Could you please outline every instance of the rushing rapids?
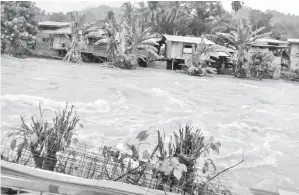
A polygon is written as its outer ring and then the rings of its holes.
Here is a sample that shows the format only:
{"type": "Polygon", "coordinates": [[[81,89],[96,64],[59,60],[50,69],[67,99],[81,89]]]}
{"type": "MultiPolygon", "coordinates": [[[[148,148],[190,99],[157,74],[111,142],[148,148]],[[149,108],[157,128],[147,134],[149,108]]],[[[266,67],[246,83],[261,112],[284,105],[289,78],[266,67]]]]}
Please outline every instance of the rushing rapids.
{"type": "MultiPolygon", "coordinates": [[[[71,64],[56,60],[30,58],[26,59],[19,59],[3,56],[1,63],[1,119],[1,132],[2,136],[11,126],[20,124],[20,115],[30,116],[34,113],[38,114],[38,105],[40,101],[45,109],[55,110],[64,106],[67,101],[75,106],[85,128],[78,131],[79,138],[91,145],[99,146],[103,144],[114,145],[120,142],[124,144],[128,141],[129,137],[135,137],[140,130],[149,129],[151,133],[150,140],[157,139],[154,127],[165,131],[166,135],[170,135],[179,124],[188,123],[203,129],[206,134],[212,135],[222,143],[219,156],[215,156],[215,162],[220,170],[237,162],[244,152],[244,163],[227,173],[227,177],[249,187],[262,188],[268,190],[276,190],[276,186],[281,185],[294,188],[299,186],[299,177],[295,170],[298,169],[299,155],[299,88],[298,84],[290,83],[278,80],[250,81],[221,76],[199,78],[164,70],[140,69],[131,71],[102,67],[98,64],[71,64]]],[[[48,112],[47,117],[51,117],[52,113],[48,112]]]]}

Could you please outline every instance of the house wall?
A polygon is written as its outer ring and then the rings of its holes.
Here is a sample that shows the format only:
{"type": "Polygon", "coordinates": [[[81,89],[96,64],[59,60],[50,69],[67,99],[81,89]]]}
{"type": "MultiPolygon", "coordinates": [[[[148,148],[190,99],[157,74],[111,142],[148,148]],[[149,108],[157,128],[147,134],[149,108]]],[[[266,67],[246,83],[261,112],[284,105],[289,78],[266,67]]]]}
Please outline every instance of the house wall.
{"type": "Polygon", "coordinates": [[[97,45],[94,45],[93,48],[93,55],[103,57],[108,57],[107,46],[107,44],[101,44],[97,45]]]}
{"type": "Polygon", "coordinates": [[[164,57],[170,59],[171,58],[171,54],[172,42],[170,41],[166,41],[165,44],[164,57]]]}
{"type": "Polygon", "coordinates": [[[66,50],[68,48],[70,44],[70,40],[63,34],[55,34],[50,36],[53,38],[53,49],[59,49],[66,50]],[[65,47],[63,47],[63,42],[65,45],[65,47]]]}
{"type": "MultiPolygon", "coordinates": [[[[164,55],[164,57],[170,59],[174,58],[175,59],[179,59],[183,60],[191,54],[189,53],[183,53],[184,43],[182,42],[178,42],[166,41],[164,55]]],[[[192,50],[196,49],[195,48],[195,44],[192,44],[192,50]]]]}
{"type": "Polygon", "coordinates": [[[183,43],[179,42],[172,42],[171,57],[172,58],[179,59],[183,59],[182,53],[183,49],[183,43]]]}
{"type": "Polygon", "coordinates": [[[291,62],[290,65],[290,69],[295,69],[293,68],[299,67],[299,43],[292,43],[291,47],[290,62],[291,62]]]}
{"type": "Polygon", "coordinates": [[[81,52],[86,53],[93,53],[94,47],[94,43],[97,42],[92,39],[89,39],[87,44],[86,42],[81,43],[81,52]]]}
{"type": "Polygon", "coordinates": [[[51,49],[50,46],[50,42],[43,42],[42,38],[49,38],[50,40],[50,34],[47,34],[40,31],[40,32],[37,33],[36,38],[36,45],[34,50],[32,50],[32,54],[38,56],[44,56],[48,57],[53,56],[58,56],[58,50],[51,49]]]}

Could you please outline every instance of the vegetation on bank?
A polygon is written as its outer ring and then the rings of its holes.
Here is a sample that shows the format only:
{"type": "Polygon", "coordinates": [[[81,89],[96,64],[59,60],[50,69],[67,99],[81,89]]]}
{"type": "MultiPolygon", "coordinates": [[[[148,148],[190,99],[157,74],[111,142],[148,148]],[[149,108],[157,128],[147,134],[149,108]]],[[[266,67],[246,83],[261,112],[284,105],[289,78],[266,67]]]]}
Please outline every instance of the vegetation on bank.
{"type": "MultiPolygon", "coordinates": [[[[108,54],[108,58],[110,65],[127,69],[135,69],[138,65],[140,61],[145,61],[149,54],[159,59],[158,52],[158,44],[154,39],[160,33],[201,36],[209,38],[218,44],[236,49],[236,54],[232,56],[233,65],[232,69],[236,77],[241,78],[251,77],[264,78],[273,78],[274,73],[279,72],[278,67],[270,67],[273,62],[272,58],[266,58],[270,56],[263,53],[264,57],[254,54],[252,58],[260,58],[249,61],[248,53],[251,43],[259,38],[272,35],[272,32],[262,33],[266,30],[271,30],[268,23],[260,21],[266,26],[254,25],[254,13],[251,13],[250,22],[240,19],[236,19],[223,9],[221,2],[163,2],[150,1],[146,2],[140,2],[137,7],[130,2],[124,3],[122,7],[122,18],[118,19],[113,11],[109,11],[105,20],[105,24],[99,28],[105,31],[108,36],[107,38],[98,40],[95,45],[108,42],[107,48],[108,54]]],[[[2,44],[1,53],[7,53],[16,57],[22,57],[29,52],[30,44],[37,30],[37,18],[42,17],[33,2],[1,2],[3,9],[1,21],[2,26],[1,30],[2,34],[1,40],[2,44]]],[[[210,76],[217,73],[217,70],[210,66],[210,54],[217,50],[212,46],[208,46],[203,43],[198,45],[191,55],[190,59],[185,60],[186,68],[183,72],[196,76],[210,76]]],[[[87,41],[87,36],[81,36],[79,32],[86,24],[86,17],[74,12],[66,14],[71,22],[72,31],[71,42],[66,55],[63,61],[82,62],[80,44],[87,41]]],[[[232,8],[236,13],[242,8],[243,4],[241,1],[232,1],[232,8]]],[[[227,72],[221,69],[220,72],[227,72]]]]}
{"type": "Polygon", "coordinates": [[[27,1],[1,1],[1,54],[6,53],[15,57],[24,58],[29,52],[30,44],[34,37],[34,36],[38,30],[37,25],[38,21],[36,16],[34,3],[27,1]]]}
{"type": "MultiPolygon", "coordinates": [[[[84,144],[74,137],[76,128],[79,127],[83,128],[73,106],[69,110],[67,105],[62,111],[56,111],[55,116],[50,122],[43,117],[45,110],[40,109],[39,117],[31,116],[29,121],[25,121],[24,117],[21,117],[21,127],[12,130],[7,134],[2,142],[9,152],[2,152],[1,157],[4,160],[11,161],[20,164],[32,166],[42,169],[92,179],[105,179],[125,182],[130,184],[143,186],[170,192],[179,192],[187,194],[215,194],[219,192],[219,183],[218,179],[221,174],[243,162],[243,160],[229,168],[219,171],[210,155],[211,151],[219,155],[221,143],[215,141],[214,137],[206,138],[200,129],[194,130],[188,125],[181,127],[175,131],[167,142],[165,134],[157,129],[157,141],[153,143],[148,143],[149,131],[145,130],[140,132],[135,138],[140,142],[137,144],[127,144],[122,148],[102,146],[101,148],[95,148],[84,144]],[[148,145],[147,149],[142,149],[141,145],[148,145]]],[[[222,186],[221,190],[223,194],[232,194],[227,186],[222,186]]]]}

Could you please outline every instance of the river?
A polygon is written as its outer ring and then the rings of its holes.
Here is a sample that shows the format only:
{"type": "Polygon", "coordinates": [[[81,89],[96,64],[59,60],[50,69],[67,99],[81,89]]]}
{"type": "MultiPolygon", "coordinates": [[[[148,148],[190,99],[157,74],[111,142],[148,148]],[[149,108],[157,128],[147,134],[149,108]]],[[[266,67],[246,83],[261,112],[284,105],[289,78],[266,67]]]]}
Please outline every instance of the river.
{"type": "Polygon", "coordinates": [[[38,102],[42,103],[43,108],[54,110],[62,107],[68,102],[75,105],[84,128],[78,130],[79,138],[89,144],[99,146],[103,144],[112,145],[121,142],[126,143],[130,137],[136,137],[139,131],[148,129],[151,134],[149,140],[154,140],[156,136],[154,127],[165,131],[168,137],[178,125],[186,123],[202,129],[206,135],[212,135],[222,143],[219,156],[215,156],[215,162],[220,170],[237,162],[241,158],[244,149],[244,163],[227,173],[227,177],[231,180],[238,181],[241,185],[275,191],[277,186],[295,187],[299,186],[299,85],[278,80],[271,80],[255,81],[236,79],[229,76],[203,77],[194,77],[165,70],[147,69],[125,70],[103,67],[98,64],[73,64],[55,60],[29,58],[25,59],[16,59],[2,55],[1,67],[1,138],[10,126],[20,125],[20,114],[28,117],[32,114],[38,114],[38,102]]]}

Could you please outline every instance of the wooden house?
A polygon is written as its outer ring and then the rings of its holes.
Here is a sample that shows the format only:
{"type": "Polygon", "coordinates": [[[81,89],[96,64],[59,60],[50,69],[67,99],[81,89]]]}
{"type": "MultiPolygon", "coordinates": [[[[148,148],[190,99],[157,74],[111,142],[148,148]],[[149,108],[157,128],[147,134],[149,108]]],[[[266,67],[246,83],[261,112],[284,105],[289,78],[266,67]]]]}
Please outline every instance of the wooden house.
{"type": "MultiPolygon", "coordinates": [[[[167,60],[167,69],[181,69],[181,68],[180,64],[184,64],[185,63],[185,59],[191,57],[191,54],[196,50],[198,43],[199,45],[202,41],[202,37],[183,36],[167,35],[163,35],[161,42],[161,43],[165,44],[164,55],[164,56],[167,60]]],[[[230,54],[227,49],[222,49],[224,48],[220,46],[218,47],[217,47],[214,53],[214,59],[211,59],[212,63],[212,67],[219,68],[220,68],[222,63],[224,59],[225,58],[230,56],[230,54]]],[[[208,39],[204,38],[203,40],[206,45],[211,45],[216,46],[216,44],[208,39]]]]}
{"type": "Polygon", "coordinates": [[[287,43],[288,42],[282,41],[278,41],[280,40],[261,38],[263,39],[258,39],[251,43],[251,47],[248,54],[249,56],[249,62],[251,59],[251,57],[254,51],[258,51],[256,50],[268,52],[269,51],[273,53],[275,57],[274,62],[276,66],[289,66],[288,57],[285,51],[289,47],[287,43]]]}
{"type": "Polygon", "coordinates": [[[296,68],[299,67],[299,39],[288,39],[288,44],[289,44],[291,49],[290,54],[290,68],[291,70],[296,68]]]}
{"type": "Polygon", "coordinates": [[[46,21],[44,22],[39,22],[38,25],[38,32],[36,35],[36,40],[34,49],[32,51],[33,55],[50,57],[59,58],[63,58],[65,55],[70,44],[71,36],[71,30],[70,23],[64,22],[60,22],[46,21]]]}
{"type": "Polygon", "coordinates": [[[82,29],[82,36],[86,36],[88,40],[86,42],[82,42],[81,45],[81,50],[83,59],[87,61],[95,61],[98,59],[103,60],[107,58],[108,56],[107,47],[108,41],[106,31],[102,29],[103,24],[104,26],[105,21],[101,20],[94,23],[93,23],[82,29]],[[95,45],[96,42],[102,39],[102,43],[97,45],[95,45]]]}

